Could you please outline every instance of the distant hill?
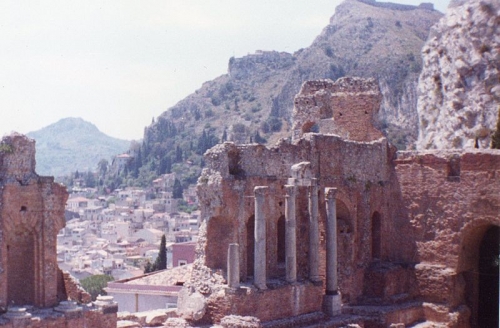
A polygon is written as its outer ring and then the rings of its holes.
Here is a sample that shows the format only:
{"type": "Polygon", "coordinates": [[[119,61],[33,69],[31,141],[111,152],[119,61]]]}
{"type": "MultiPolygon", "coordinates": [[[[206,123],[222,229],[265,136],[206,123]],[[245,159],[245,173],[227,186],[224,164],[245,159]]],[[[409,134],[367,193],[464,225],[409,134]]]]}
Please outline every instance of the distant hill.
{"type": "Polygon", "coordinates": [[[129,148],[131,142],[110,137],[98,130],[96,126],[80,118],[64,118],[57,122],[39,130],[27,134],[27,136],[36,140],[36,172],[41,175],[60,176],[68,174],[77,170],[81,172],[89,170],[95,171],[97,167],[97,163],[102,159],[107,159],[111,164],[111,159],[115,155],[125,151],[129,148]]]}

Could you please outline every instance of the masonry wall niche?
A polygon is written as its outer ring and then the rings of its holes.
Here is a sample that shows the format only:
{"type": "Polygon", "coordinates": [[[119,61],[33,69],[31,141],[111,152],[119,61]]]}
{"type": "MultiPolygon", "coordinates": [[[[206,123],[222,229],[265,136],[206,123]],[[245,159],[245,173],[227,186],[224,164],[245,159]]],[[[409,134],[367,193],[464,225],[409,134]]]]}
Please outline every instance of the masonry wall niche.
{"type": "Polygon", "coordinates": [[[346,264],[351,260],[353,253],[352,246],[353,248],[352,235],[352,221],[350,212],[346,204],[342,200],[336,199],[337,221],[338,245],[338,251],[339,263],[341,263],[341,266],[346,264]]]}
{"type": "Polygon", "coordinates": [[[9,306],[16,305],[35,304],[35,238],[32,232],[18,232],[9,237],[7,247],[7,269],[8,279],[7,277],[8,291],[7,302],[9,306]]]}
{"type": "Polygon", "coordinates": [[[212,217],[208,220],[207,231],[207,237],[211,242],[207,244],[206,253],[207,263],[210,267],[227,270],[227,252],[228,246],[233,240],[232,232],[234,231],[232,223],[227,219],[216,217],[212,217]]]}
{"type": "Polygon", "coordinates": [[[247,279],[251,279],[254,275],[254,247],[255,243],[254,240],[255,218],[253,214],[247,221],[245,226],[246,228],[246,248],[245,246],[246,252],[246,273],[245,275],[247,279]]]}
{"type": "Polygon", "coordinates": [[[286,260],[286,246],[285,242],[286,226],[285,216],[282,216],[278,219],[277,224],[277,260],[278,266],[283,266],[283,270],[286,260]]]}
{"type": "Polygon", "coordinates": [[[479,249],[478,280],[478,327],[499,327],[499,257],[500,227],[496,226],[491,226],[486,232],[483,237],[479,249]]]}

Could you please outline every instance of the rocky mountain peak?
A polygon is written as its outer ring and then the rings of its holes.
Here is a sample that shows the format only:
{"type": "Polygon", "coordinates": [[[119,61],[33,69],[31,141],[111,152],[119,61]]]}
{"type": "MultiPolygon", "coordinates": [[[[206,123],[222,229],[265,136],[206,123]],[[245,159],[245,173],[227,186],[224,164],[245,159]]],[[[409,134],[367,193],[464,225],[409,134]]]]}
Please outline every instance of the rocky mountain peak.
{"type": "Polygon", "coordinates": [[[460,5],[463,1],[454,1],[447,13],[431,30],[430,37],[423,49],[423,69],[420,77],[418,106],[419,124],[419,136],[417,147],[421,149],[465,148],[489,148],[492,135],[496,128],[500,103],[500,3],[496,0],[470,0],[460,5]]]}

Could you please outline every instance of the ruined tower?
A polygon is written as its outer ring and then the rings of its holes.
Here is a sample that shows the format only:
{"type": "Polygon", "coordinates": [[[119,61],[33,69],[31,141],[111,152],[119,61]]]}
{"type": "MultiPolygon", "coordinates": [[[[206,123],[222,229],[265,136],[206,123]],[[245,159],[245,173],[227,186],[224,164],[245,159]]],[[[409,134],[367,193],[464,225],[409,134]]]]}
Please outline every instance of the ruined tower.
{"type": "Polygon", "coordinates": [[[15,305],[33,305],[39,307],[49,307],[58,304],[58,267],[56,257],[57,232],[65,226],[64,215],[65,203],[67,199],[67,193],[64,187],[54,182],[53,177],[40,177],[35,172],[35,142],[17,133],[3,138],[0,144],[0,307],[15,305]]]}

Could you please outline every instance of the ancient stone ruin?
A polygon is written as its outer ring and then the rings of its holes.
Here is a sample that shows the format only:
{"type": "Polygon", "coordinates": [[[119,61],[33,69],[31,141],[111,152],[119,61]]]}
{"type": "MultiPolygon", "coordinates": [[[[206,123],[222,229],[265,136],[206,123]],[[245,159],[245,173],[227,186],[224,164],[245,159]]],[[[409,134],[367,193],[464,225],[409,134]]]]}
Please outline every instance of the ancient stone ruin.
{"type": "Polygon", "coordinates": [[[489,314],[498,318],[498,296],[487,294],[498,288],[498,269],[491,271],[498,256],[498,236],[500,221],[500,150],[396,151],[372,124],[380,102],[380,94],[375,81],[345,77],[337,81],[308,81],[295,99],[292,140],[281,140],[271,149],[258,144],[240,145],[226,142],[209,150],[205,156],[207,166],[199,180],[198,191],[204,220],[191,281],[186,284],[179,297],[178,313],[193,324],[219,323],[230,318],[256,317],[269,326],[299,325],[303,321],[321,323],[327,328],[351,324],[374,327],[407,326],[421,322],[452,327],[486,326],[489,314]]]}
{"type": "Polygon", "coordinates": [[[54,182],[53,177],[39,177],[35,171],[35,141],[15,133],[3,138],[0,143],[0,308],[3,315],[0,315],[0,327],[7,327],[116,327],[117,304],[106,298],[102,298],[96,302],[83,307],[78,304],[90,302],[90,297],[77,284],[68,273],[63,272],[58,268],[56,251],[57,233],[65,226],[64,211],[68,195],[65,187],[54,182]]]}

